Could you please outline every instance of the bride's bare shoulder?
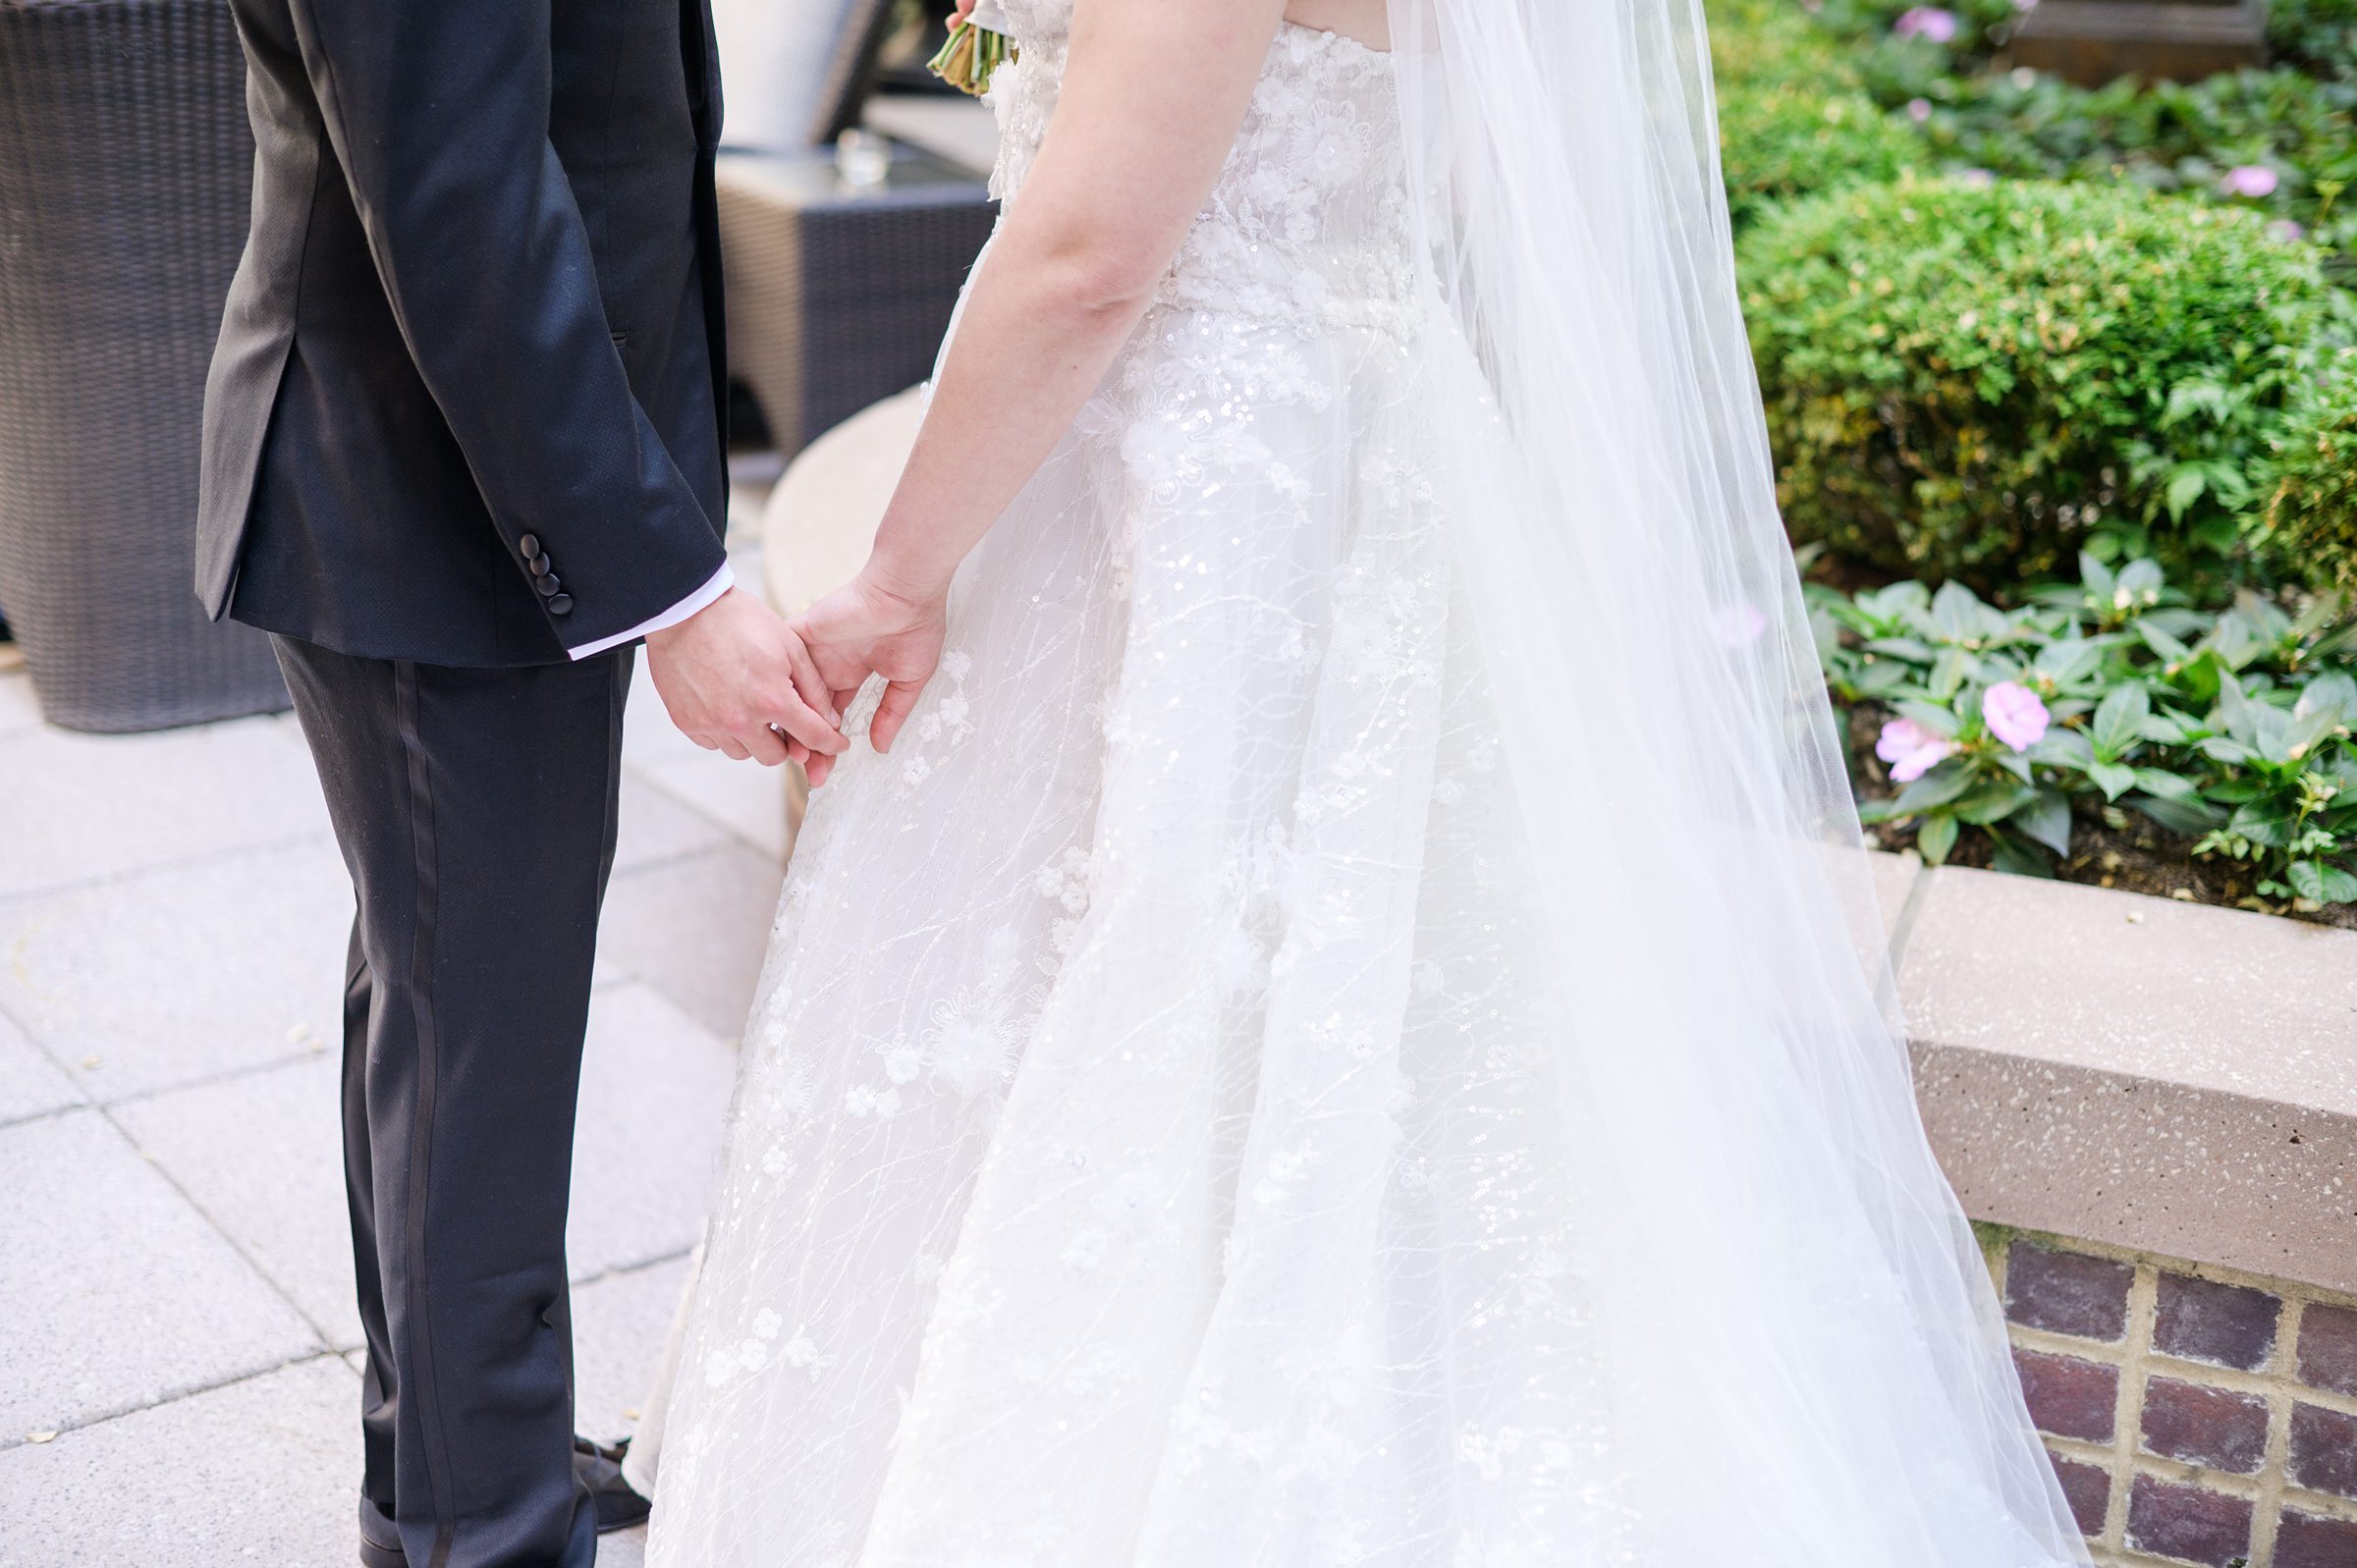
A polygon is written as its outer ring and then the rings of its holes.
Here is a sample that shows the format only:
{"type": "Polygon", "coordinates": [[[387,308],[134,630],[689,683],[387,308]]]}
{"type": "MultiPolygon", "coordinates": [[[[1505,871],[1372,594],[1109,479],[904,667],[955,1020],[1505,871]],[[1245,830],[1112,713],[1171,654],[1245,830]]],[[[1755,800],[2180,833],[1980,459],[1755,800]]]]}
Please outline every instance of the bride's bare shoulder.
{"type": "Polygon", "coordinates": [[[1389,47],[1388,0],[1289,0],[1285,12],[1286,20],[1296,25],[1338,33],[1377,48],[1389,47]]]}

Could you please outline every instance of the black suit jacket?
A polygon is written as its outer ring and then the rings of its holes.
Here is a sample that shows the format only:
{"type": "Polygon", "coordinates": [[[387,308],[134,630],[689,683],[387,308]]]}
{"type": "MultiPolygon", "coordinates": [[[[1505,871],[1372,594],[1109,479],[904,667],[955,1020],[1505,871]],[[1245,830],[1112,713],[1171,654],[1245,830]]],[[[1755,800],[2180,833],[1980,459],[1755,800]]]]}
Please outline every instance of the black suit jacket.
{"type": "Polygon", "coordinates": [[[712,165],[721,112],[707,0],[232,0],[248,62],[248,108],[257,143],[250,238],[231,290],[206,394],[196,587],[208,610],[351,654],[470,667],[550,663],[657,616],[710,580],[725,560],[725,353],[712,165]]]}

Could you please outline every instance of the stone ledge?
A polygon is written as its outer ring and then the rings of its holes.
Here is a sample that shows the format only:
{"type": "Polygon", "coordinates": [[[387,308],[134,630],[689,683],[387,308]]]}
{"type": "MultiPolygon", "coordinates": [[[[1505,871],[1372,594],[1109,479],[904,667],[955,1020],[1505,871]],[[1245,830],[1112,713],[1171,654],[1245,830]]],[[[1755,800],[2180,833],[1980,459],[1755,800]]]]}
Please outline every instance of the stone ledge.
{"type": "Polygon", "coordinates": [[[1970,1217],[2357,1293],[2357,934],[2136,894],[1960,868],[1900,871],[1881,865],[1876,879],[1886,900],[1903,887],[1911,916],[1894,922],[1893,947],[1925,1124],[1970,1217]]]}

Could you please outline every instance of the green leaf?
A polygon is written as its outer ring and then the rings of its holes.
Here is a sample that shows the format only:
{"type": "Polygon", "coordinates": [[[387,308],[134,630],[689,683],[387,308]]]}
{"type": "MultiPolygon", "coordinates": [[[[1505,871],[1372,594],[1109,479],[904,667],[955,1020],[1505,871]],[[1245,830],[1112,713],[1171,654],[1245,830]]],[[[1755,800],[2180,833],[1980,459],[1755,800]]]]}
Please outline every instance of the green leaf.
{"type": "Polygon", "coordinates": [[[2183,800],[2197,798],[2199,793],[2198,787],[2193,781],[2158,768],[2143,767],[2135,770],[2136,784],[2147,793],[2162,799],[2183,800]]]}
{"type": "Polygon", "coordinates": [[[2090,737],[2098,757],[2110,761],[2139,740],[2142,724],[2150,715],[2150,696],[2142,684],[2125,684],[2111,690],[2097,708],[2090,727],[2090,737]]]}
{"type": "Polygon", "coordinates": [[[2228,822],[2228,830],[2256,843],[2271,847],[2281,847],[2289,843],[2293,815],[2270,800],[2255,800],[2237,808],[2228,822]]]}
{"type": "Polygon", "coordinates": [[[1933,596],[1930,615],[1931,629],[1939,641],[1953,644],[1975,639],[1984,631],[1986,605],[1961,582],[1951,578],[1941,586],[1933,596]]]}
{"type": "Polygon", "coordinates": [[[2096,761],[2086,769],[2089,778],[2104,791],[2107,800],[2114,800],[2137,784],[2137,770],[2124,764],[2096,761]]]}
{"type": "Polygon", "coordinates": [[[2033,786],[2005,780],[1993,780],[1976,786],[1954,804],[1952,814],[1964,823],[1983,826],[2001,820],[2037,797],[2038,791],[2033,786]]]}
{"type": "Polygon", "coordinates": [[[2137,794],[2127,797],[2126,804],[2169,832],[2186,837],[2198,837],[2211,831],[2224,821],[2225,814],[2198,798],[2176,799],[2137,794]]]}
{"type": "Polygon", "coordinates": [[[2067,856],[2070,848],[2072,822],[2068,800],[2060,790],[2050,786],[2034,791],[2031,799],[2015,810],[2007,820],[2007,824],[2060,855],[2067,856]]]}
{"type": "Polygon", "coordinates": [[[2185,514],[2210,486],[2209,473],[2200,464],[2184,464],[2175,469],[2165,487],[2165,501],[2172,519],[2181,522],[2185,514]]]}
{"type": "Polygon", "coordinates": [[[1955,844],[1959,829],[1956,819],[1951,816],[1942,815],[1930,818],[1923,825],[1917,837],[1917,847],[1924,860],[1934,866],[1943,865],[1955,844]]]}
{"type": "Polygon", "coordinates": [[[2024,842],[2013,835],[1998,831],[1993,834],[1995,845],[1994,862],[1996,869],[2008,874],[2051,879],[2054,875],[2053,867],[2037,846],[2024,842]]]}
{"type": "Polygon", "coordinates": [[[2239,680],[2230,675],[2221,677],[2218,699],[2217,726],[2236,742],[2254,751],[2259,751],[2260,709],[2246,695],[2239,680]]]}
{"type": "Polygon", "coordinates": [[[1886,797],[1876,797],[1861,800],[1858,805],[1858,814],[1861,824],[1874,825],[1892,821],[1897,815],[1893,801],[1886,797]]]}
{"type": "Polygon", "coordinates": [[[2091,672],[2102,660],[2106,648],[2101,644],[2074,635],[2051,643],[2039,653],[2033,665],[2033,671],[2058,686],[2069,685],[2091,672]]]}
{"type": "Polygon", "coordinates": [[[1893,811],[1899,815],[1918,815],[1954,801],[1973,784],[1975,775],[1968,767],[1952,761],[1942,764],[1929,773],[1907,784],[1893,802],[1893,811]]]}
{"type": "Polygon", "coordinates": [[[2094,760],[2093,749],[2086,735],[2079,730],[2057,727],[2049,730],[2047,735],[2031,748],[2028,755],[2033,761],[2084,771],[2094,760]]]}
{"type": "Polygon", "coordinates": [[[2323,893],[2319,901],[2326,903],[2357,903],[2357,875],[2330,863],[2320,863],[2323,867],[2323,893]]]}
{"type": "Polygon", "coordinates": [[[2299,860],[2291,863],[2286,870],[2286,880],[2299,896],[2318,903],[2326,902],[2325,866],[2316,860],[2299,860]]]}
{"type": "Polygon", "coordinates": [[[1959,729],[1958,717],[1950,709],[1919,700],[1903,699],[1894,704],[1897,713],[1902,717],[1910,719],[1931,733],[1942,738],[1953,739],[1957,736],[1959,729]]]}
{"type": "Polygon", "coordinates": [[[2148,618],[2136,622],[2134,629],[2153,653],[2166,664],[2180,665],[2194,658],[2193,650],[2148,618]]]}
{"type": "Polygon", "coordinates": [[[1935,697],[1942,700],[1949,699],[1964,685],[1978,676],[1980,662],[1972,653],[1960,647],[1950,647],[1943,650],[1926,682],[1935,697]]]}
{"type": "Polygon", "coordinates": [[[2323,718],[2331,720],[2334,726],[2357,724],[2357,682],[2346,673],[2335,671],[2318,676],[2305,686],[2293,709],[2295,722],[2323,718]]]}

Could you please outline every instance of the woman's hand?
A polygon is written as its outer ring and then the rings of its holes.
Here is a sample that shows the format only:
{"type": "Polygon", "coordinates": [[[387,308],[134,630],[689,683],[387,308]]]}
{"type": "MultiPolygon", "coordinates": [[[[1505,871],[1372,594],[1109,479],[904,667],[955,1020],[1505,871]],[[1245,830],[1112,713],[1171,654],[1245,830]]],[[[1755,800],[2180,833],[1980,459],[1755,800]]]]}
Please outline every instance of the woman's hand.
{"type": "MultiPolygon", "coordinates": [[[[793,623],[841,711],[872,674],[889,682],[869,728],[869,739],[879,752],[888,752],[939,664],[946,630],[946,591],[913,593],[889,585],[872,565],[855,578],[815,604],[793,623]]],[[[835,759],[813,754],[809,766],[812,785],[822,784],[835,759]]]]}

